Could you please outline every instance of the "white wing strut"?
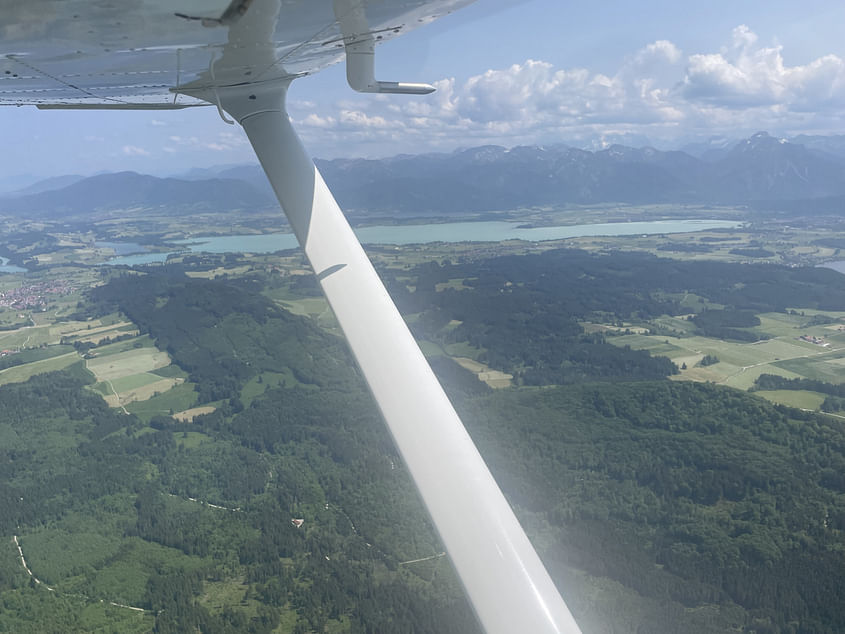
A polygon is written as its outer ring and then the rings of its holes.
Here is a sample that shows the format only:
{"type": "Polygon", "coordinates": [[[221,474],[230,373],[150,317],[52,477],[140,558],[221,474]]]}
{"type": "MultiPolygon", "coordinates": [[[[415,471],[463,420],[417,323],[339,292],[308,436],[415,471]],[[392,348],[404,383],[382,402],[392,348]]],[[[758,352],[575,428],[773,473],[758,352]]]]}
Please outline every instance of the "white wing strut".
{"type": "Polygon", "coordinates": [[[242,124],[271,183],[297,237],[313,267],[406,464],[418,488],[480,620],[488,634],[580,632],[577,625],[417,345],[333,197],[290,124],[284,105],[288,83],[218,89],[222,107],[242,124]]]}

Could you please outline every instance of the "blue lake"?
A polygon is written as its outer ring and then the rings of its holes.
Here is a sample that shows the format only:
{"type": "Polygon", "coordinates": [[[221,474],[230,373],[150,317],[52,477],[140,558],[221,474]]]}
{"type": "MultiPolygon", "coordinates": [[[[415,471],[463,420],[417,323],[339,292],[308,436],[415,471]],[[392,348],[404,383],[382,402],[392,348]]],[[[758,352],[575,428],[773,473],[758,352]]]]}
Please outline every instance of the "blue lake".
{"type": "MultiPolygon", "coordinates": [[[[363,244],[387,244],[402,245],[441,242],[451,243],[466,242],[499,242],[509,240],[522,240],[534,242],[581,237],[668,234],[742,227],[742,222],[708,219],[668,220],[642,222],[610,223],[566,226],[521,228],[518,222],[495,221],[448,223],[422,225],[382,226],[363,227],[354,231],[363,244]]],[[[270,253],[280,250],[296,248],[298,244],[293,234],[287,233],[230,236],[197,238],[179,241],[187,252],[226,253],[270,253]]],[[[111,259],[106,263],[113,265],[135,265],[164,262],[170,253],[140,253],[111,259]]]]}
{"type": "Polygon", "coordinates": [[[11,273],[26,272],[27,269],[14,265],[8,264],[8,259],[0,257],[0,273],[11,273]]]}
{"type": "Polygon", "coordinates": [[[845,274],[845,261],[833,261],[831,262],[827,262],[818,266],[832,269],[840,273],[845,274]]]}

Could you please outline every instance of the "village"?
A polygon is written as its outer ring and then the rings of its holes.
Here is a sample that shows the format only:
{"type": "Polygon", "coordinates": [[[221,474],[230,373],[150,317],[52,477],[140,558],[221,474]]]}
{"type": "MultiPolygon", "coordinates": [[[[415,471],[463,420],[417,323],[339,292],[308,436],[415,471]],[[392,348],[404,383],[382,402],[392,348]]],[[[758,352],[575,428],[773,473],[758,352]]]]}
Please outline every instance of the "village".
{"type": "Polygon", "coordinates": [[[0,308],[10,308],[16,310],[32,310],[45,309],[47,304],[47,295],[66,295],[76,290],[67,280],[61,279],[47,281],[30,284],[6,291],[0,291],[0,308]]]}

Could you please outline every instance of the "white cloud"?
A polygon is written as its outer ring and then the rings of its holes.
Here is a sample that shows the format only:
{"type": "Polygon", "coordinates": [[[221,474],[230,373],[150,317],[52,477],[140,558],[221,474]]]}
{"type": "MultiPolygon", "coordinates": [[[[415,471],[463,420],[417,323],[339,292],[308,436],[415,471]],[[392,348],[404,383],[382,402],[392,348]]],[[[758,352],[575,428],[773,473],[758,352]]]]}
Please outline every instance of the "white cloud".
{"type": "Polygon", "coordinates": [[[692,102],[703,102],[727,108],[742,109],[764,106],[780,107],[789,112],[793,110],[841,110],[845,101],[845,62],[835,55],[828,55],[804,65],[785,66],[781,46],[763,47],[757,46],[757,36],[742,24],[734,30],[731,45],[714,54],[698,54],[690,57],[683,89],[684,96],[692,102]]]}
{"type": "Polygon", "coordinates": [[[396,124],[396,122],[390,123],[383,116],[370,116],[363,112],[358,110],[342,110],[338,120],[342,126],[357,129],[363,128],[376,130],[389,128],[396,124]]]}
{"type": "Polygon", "coordinates": [[[461,82],[449,77],[436,82],[437,92],[422,99],[379,96],[337,103],[330,108],[309,102],[291,103],[292,111],[303,110],[295,120],[310,146],[327,147],[342,139],[348,152],[349,142],[384,147],[385,140],[400,138],[422,150],[483,143],[505,144],[564,142],[613,136],[647,136],[656,141],[697,133],[738,135],[767,128],[779,130],[829,129],[845,121],[845,61],[834,55],[823,56],[804,65],[787,66],[780,46],[765,46],[751,29],[742,24],[734,29],[726,45],[717,51],[685,53],[669,40],[658,40],[627,56],[613,73],[597,73],[584,68],[557,68],[548,62],[531,60],[502,69],[492,69],[461,82]]]}
{"type": "Polygon", "coordinates": [[[143,148],[137,146],[131,145],[124,145],[122,148],[122,153],[127,156],[150,156],[150,152],[143,148]]]}
{"type": "Polygon", "coordinates": [[[226,131],[228,132],[220,132],[208,139],[195,136],[189,136],[171,135],[166,138],[170,144],[167,151],[171,153],[178,151],[185,152],[199,150],[209,150],[217,152],[224,152],[234,150],[248,146],[248,142],[242,132],[235,133],[226,131]]]}
{"type": "Polygon", "coordinates": [[[336,119],[330,116],[322,117],[312,112],[303,119],[299,121],[299,125],[312,128],[328,129],[333,128],[336,124],[336,119]]]}

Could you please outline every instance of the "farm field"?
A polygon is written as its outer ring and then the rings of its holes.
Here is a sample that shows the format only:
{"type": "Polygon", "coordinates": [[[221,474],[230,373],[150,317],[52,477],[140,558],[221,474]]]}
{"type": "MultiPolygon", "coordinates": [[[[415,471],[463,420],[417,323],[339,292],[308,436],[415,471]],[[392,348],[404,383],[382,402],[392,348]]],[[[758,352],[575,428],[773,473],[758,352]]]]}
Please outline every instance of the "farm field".
{"type": "MultiPolygon", "coordinates": [[[[673,378],[677,380],[708,381],[746,390],[750,388],[761,374],[773,374],[789,378],[806,378],[839,384],[845,381],[845,326],[841,323],[813,323],[824,318],[835,320],[845,319],[845,314],[795,309],[790,313],[766,313],[758,315],[761,324],[749,329],[772,338],[751,343],[727,341],[698,335],[678,336],[635,334],[608,337],[608,342],[668,357],[680,367],[680,373],[673,378]],[[706,355],[715,356],[719,362],[706,366],[699,365],[706,355]],[[819,343],[802,340],[802,336],[818,338],[819,343]]],[[[779,391],[758,391],[760,396],[775,402],[801,408],[817,410],[824,398],[815,393],[779,391]]],[[[681,327],[690,322],[678,318],[664,317],[654,321],[663,327],[681,327]]],[[[684,331],[693,330],[687,326],[684,331]]]]}
{"type": "Polygon", "coordinates": [[[110,318],[94,319],[87,321],[76,321],[52,322],[48,316],[36,314],[27,318],[28,325],[12,330],[0,332],[0,349],[18,349],[33,348],[45,345],[54,345],[60,343],[63,339],[68,342],[91,340],[95,343],[107,337],[135,332],[138,330],[129,322],[112,322],[110,318]]]}
{"type": "Polygon", "coordinates": [[[323,297],[307,297],[309,298],[275,300],[277,304],[286,310],[296,315],[307,316],[313,318],[317,324],[329,331],[340,335],[340,329],[333,312],[327,302],[323,297]]]}
{"type": "Polygon", "coordinates": [[[761,390],[754,393],[773,402],[801,409],[817,411],[825,399],[825,395],[815,392],[803,390],[761,390]]]}
{"type": "Polygon", "coordinates": [[[264,393],[267,389],[274,388],[281,386],[290,388],[292,387],[301,386],[307,389],[313,389],[300,383],[288,368],[285,372],[265,372],[249,380],[244,386],[241,391],[241,398],[245,406],[249,406],[253,400],[264,393]]]}
{"type": "Polygon", "coordinates": [[[462,367],[474,373],[478,378],[492,388],[500,389],[510,387],[512,384],[513,375],[494,370],[483,364],[470,358],[462,357],[454,357],[454,360],[462,367]]]}
{"type": "Polygon", "coordinates": [[[86,361],[86,367],[95,375],[97,382],[92,388],[100,393],[111,407],[121,407],[133,402],[147,400],[156,395],[166,392],[185,379],[178,377],[164,377],[152,372],[170,365],[170,359],[167,353],[152,347],[142,345],[128,349],[119,346],[104,350],[97,349],[98,355],[86,361]]]}
{"type": "Polygon", "coordinates": [[[216,408],[213,406],[201,406],[184,410],[173,415],[175,419],[181,422],[192,422],[195,417],[213,412],[216,408]]]}
{"type": "Polygon", "coordinates": [[[91,327],[91,323],[87,323],[84,329],[63,332],[63,339],[70,343],[78,342],[91,343],[97,345],[104,341],[120,336],[137,336],[139,333],[138,329],[130,322],[126,321],[120,321],[116,323],[102,325],[91,327]]]}
{"type": "MultiPolygon", "coordinates": [[[[137,400],[127,404],[126,409],[145,421],[149,421],[155,415],[169,415],[186,411],[194,408],[198,397],[193,384],[182,382],[175,385],[170,389],[153,396],[145,400],[137,400]]],[[[175,366],[166,366],[170,368],[175,366]]]]}
{"type": "Polygon", "coordinates": [[[99,355],[87,361],[87,367],[100,381],[112,380],[143,373],[147,373],[170,364],[170,359],[166,352],[162,352],[154,348],[146,347],[139,348],[110,354],[99,355]]]}
{"type": "Polygon", "coordinates": [[[0,371],[0,385],[11,383],[23,382],[38,374],[41,374],[61,370],[80,360],[80,356],[74,351],[48,358],[21,365],[11,367],[0,371]]]}

